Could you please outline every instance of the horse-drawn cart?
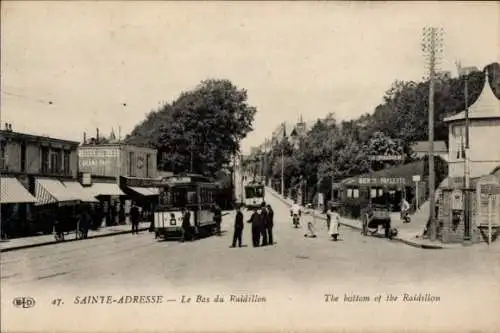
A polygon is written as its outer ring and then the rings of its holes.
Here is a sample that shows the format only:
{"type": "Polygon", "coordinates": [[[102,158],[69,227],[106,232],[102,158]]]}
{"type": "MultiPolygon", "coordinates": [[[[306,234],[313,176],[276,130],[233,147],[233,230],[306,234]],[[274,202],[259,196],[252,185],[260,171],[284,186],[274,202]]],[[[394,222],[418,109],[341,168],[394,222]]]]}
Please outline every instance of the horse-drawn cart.
{"type": "Polygon", "coordinates": [[[362,233],[364,236],[377,234],[381,226],[384,230],[384,234],[386,238],[391,238],[397,234],[396,229],[391,229],[391,219],[390,214],[391,210],[389,205],[369,204],[363,212],[362,217],[362,233]]]}

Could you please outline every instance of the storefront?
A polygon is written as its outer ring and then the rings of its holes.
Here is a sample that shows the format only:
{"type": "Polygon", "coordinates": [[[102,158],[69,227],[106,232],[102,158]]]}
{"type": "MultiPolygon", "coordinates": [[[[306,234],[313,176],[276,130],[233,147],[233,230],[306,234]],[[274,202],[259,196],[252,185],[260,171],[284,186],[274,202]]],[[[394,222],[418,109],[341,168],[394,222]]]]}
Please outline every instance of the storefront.
{"type": "Polygon", "coordinates": [[[0,179],[0,218],[1,222],[2,238],[9,237],[13,237],[31,233],[34,227],[33,210],[33,205],[36,201],[36,198],[14,177],[6,177],[2,176],[0,179]]]}
{"type": "Polygon", "coordinates": [[[471,179],[469,189],[470,224],[466,226],[465,209],[465,190],[462,177],[450,177],[440,189],[438,193],[437,205],[438,237],[443,243],[461,243],[469,236],[471,243],[488,242],[491,231],[491,240],[494,241],[498,235],[500,224],[500,176],[491,174],[484,176],[471,179]]]}
{"type": "Polygon", "coordinates": [[[51,233],[56,222],[61,224],[64,230],[72,230],[76,229],[77,219],[77,210],[81,200],[80,196],[76,193],[72,193],[62,182],[57,179],[45,178],[35,178],[35,196],[37,200],[35,204],[36,210],[36,218],[37,228],[45,233],[51,233]]]}
{"type": "Polygon", "coordinates": [[[120,187],[126,195],[127,203],[126,201],[127,215],[132,202],[132,201],[137,204],[141,212],[143,220],[150,221],[153,219],[153,213],[158,201],[159,189],[156,185],[160,182],[160,179],[144,178],[120,177],[120,187]]]}
{"type": "Polygon", "coordinates": [[[97,206],[96,222],[99,226],[104,225],[109,226],[121,224],[126,224],[125,194],[115,182],[99,180],[93,180],[90,186],[85,187],[91,196],[98,199],[99,203],[97,206]]]}
{"type": "Polygon", "coordinates": [[[404,198],[409,202],[411,207],[414,208],[417,201],[417,197],[425,196],[425,184],[424,180],[425,164],[424,160],[414,162],[346,179],[340,182],[340,200],[353,217],[357,217],[360,213],[361,208],[369,203],[388,206],[393,211],[399,211],[402,199],[404,198]]]}

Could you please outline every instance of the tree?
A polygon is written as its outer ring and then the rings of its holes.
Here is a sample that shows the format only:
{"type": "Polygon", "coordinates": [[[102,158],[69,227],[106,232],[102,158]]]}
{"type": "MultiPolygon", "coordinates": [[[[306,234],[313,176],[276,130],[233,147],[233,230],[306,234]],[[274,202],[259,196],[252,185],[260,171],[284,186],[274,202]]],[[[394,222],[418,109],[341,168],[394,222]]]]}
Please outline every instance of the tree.
{"type": "MultiPolygon", "coordinates": [[[[401,141],[397,139],[393,139],[386,135],[382,132],[376,132],[372,137],[369,142],[367,146],[367,152],[369,156],[401,156],[404,162],[406,158],[403,145],[401,141]]],[[[392,165],[399,164],[403,161],[399,160],[370,160],[371,169],[375,171],[379,170],[392,165]]]]}
{"type": "Polygon", "coordinates": [[[212,176],[218,171],[228,167],[231,161],[231,157],[238,151],[240,142],[252,129],[252,124],[256,111],[255,107],[248,105],[246,90],[238,88],[228,80],[218,80],[212,79],[203,81],[193,91],[183,92],[172,104],[167,104],[159,111],[150,113],[144,122],[138,125],[127,138],[127,142],[148,144],[157,148],[159,152],[159,168],[176,172],[192,171],[212,176]]]}

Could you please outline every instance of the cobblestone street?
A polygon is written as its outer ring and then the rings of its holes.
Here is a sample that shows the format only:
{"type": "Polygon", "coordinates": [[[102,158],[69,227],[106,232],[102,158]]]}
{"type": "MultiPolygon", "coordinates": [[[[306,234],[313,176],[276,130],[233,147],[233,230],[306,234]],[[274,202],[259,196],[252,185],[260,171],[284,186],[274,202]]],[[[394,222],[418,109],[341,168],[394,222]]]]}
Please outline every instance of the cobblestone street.
{"type": "MultiPolygon", "coordinates": [[[[291,228],[287,207],[280,201],[268,196],[268,200],[275,209],[275,246],[256,248],[250,247],[250,224],[245,224],[244,241],[246,247],[230,249],[233,215],[225,215],[223,225],[225,231],[221,237],[213,237],[185,243],[155,240],[151,233],[129,234],[2,253],[2,299],[8,310],[1,313],[8,327],[19,327],[13,319],[23,315],[9,307],[12,297],[21,295],[37,295],[40,303],[39,309],[50,305],[50,297],[63,297],[68,304],[78,295],[160,294],[179,302],[181,295],[202,295],[257,294],[267,299],[268,308],[260,304],[246,305],[249,313],[265,317],[263,324],[300,325],[294,321],[281,321],[290,316],[290,312],[298,311],[312,318],[324,316],[327,309],[323,294],[333,293],[343,298],[345,294],[353,296],[383,294],[429,294],[440,298],[440,302],[431,306],[399,303],[391,308],[381,307],[380,318],[391,317],[398,323],[404,318],[403,325],[421,322],[423,316],[430,322],[439,321],[432,309],[438,305],[440,316],[450,311],[466,326],[479,318],[490,326],[495,319],[479,311],[470,317],[460,315],[473,308],[483,309],[499,302],[500,254],[498,244],[490,248],[485,245],[444,250],[424,250],[381,239],[361,236],[359,232],[346,228],[341,229],[342,240],[335,243],[327,239],[324,221],[317,220],[318,239],[303,238],[304,230],[291,228]],[[470,302],[463,302],[471,293],[475,295],[470,302]],[[418,316],[411,315],[418,305],[418,316]]],[[[341,319],[337,318],[337,326],[362,321],[360,317],[367,309],[364,304],[356,308],[357,314],[353,314],[347,303],[343,303],[336,314],[343,314],[341,319]]],[[[218,312],[211,306],[203,316],[216,321],[218,312]]],[[[193,305],[179,306],[174,308],[183,316],[193,305]]],[[[193,322],[178,326],[186,329],[199,327],[193,322]]],[[[88,313],[94,313],[100,307],[87,307],[88,313]]],[[[158,311],[154,309],[140,316],[151,316],[158,311]]],[[[334,324],[323,318],[321,322],[328,326],[334,324]]],[[[95,325],[100,325],[97,315],[95,325]]],[[[231,308],[238,314],[239,308],[231,308]]],[[[75,319],[74,326],[81,319],[75,319]]]]}

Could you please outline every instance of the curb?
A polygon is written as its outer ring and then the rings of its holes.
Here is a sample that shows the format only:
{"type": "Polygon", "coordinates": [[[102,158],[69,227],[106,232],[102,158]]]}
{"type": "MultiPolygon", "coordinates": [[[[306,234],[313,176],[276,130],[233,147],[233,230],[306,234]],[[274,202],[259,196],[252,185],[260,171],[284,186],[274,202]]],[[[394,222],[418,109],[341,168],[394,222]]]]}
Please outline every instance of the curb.
{"type": "MultiPolygon", "coordinates": [[[[18,250],[31,248],[44,246],[71,242],[83,240],[84,239],[78,239],[72,238],[59,242],[54,240],[40,243],[30,244],[23,245],[0,249],[0,253],[13,251],[18,250]]],[[[103,234],[99,234],[94,236],[90,236],[85,239],[101,238],[118,235],[127,234],[133,232],[130,230],[123,230],[125,231],[120,231],[103,234]]],[[[146,231],[150,228],[146,227],[144,228],[139,228],[138,231],[146,231]]]]}
{"type": "MultiPolygon", "coordinates": [[[[422,244],[398,237],[397,236],[391,239],[395,241],[417,248],[426,249],[438,250],[436,249],[445,249],[445,247],[441,245],[422,244]]],[[[287,205],[290,206],[290,204],[283,198],[273,190],[267,192],[269,192],[269,193],[287,205]]],[[[360,227],[345,223],[341,222],[340,225],[353,229],[361,231],[362,229],[360,227]]],[[[318,218],[326,220],[325,216],[317,215],[315,211],[315,214],[314,212],[315,218],[318,218]]]]}

